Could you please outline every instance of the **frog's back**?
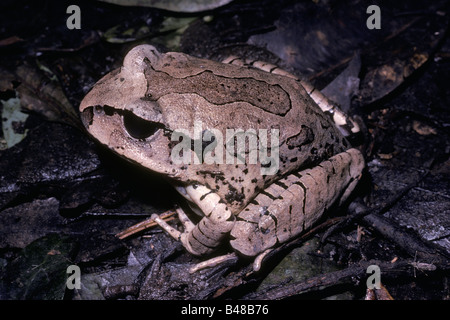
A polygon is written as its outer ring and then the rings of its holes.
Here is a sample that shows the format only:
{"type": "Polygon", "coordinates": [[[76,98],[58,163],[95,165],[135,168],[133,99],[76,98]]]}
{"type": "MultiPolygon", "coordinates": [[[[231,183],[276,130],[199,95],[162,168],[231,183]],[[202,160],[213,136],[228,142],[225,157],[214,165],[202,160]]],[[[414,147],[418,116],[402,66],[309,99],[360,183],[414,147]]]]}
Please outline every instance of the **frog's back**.
{"type": "MultiPolygon", "coordinates": [[[[272,163],[260,164],[263,157],[259,157],[257,163],[249,163],[250,149],[246,149],[247,158],[244,164],[238,164],[239,155],[234,150],[234,159],[231,164],[225,161],[208,165],[204,163],[200,166],[193,163],[185,167],[189,177],[196,177],[190,181],[204,185],[218,193],[225,202],[236,212],[242,209],[261,190],[274,181],[283,177],[288,173],[312,166],[348,148],[345,139],[340,132],[309,96],[298,80],[255,69],[194,58],[180,53],[170,53],[164,55],[157,66],[147,70],[146,77],[151,85],[148,90],[149,95],[159,103],[165,115],[166,124],[174,130],[178,127],[193,128],[196,121],[202,125],[202,130],[218,129],[223,135],[224,159],[226,154],[230,137],[226,135],[227,130],[234,130],[250,141],[253,132],[258,136],[258,155],[266,155],[272,157],[272,163]],[[184,124],[180,124],[180,112],[186,116],[184,124]],[[271,136],[276,136],[274,140],[277,144],[274,149],[271,136]],[[268,150],[261,150],[265,146],[269,146],[268,150]],[[269,166],[276,170],[268,170],[269,166]],[[169,81],[171,86],[167,87],[169,81]]],[[[236,144],[239,135],[234,136],[236,144]]]]}

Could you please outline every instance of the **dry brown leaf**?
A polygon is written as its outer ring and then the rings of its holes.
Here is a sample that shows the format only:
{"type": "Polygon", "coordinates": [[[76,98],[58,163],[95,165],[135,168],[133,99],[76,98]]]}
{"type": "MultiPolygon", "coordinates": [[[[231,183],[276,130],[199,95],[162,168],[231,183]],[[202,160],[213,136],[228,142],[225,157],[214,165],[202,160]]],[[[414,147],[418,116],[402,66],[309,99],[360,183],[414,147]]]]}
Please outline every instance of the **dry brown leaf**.
{"type": "Polygon", "coordinates": [[[20,83],[16,90],[18,92],[22,107],[27,110],[37,113],[52,121],[65,123],[78,128],[82,128],[78,115],[75,109],[71,104],[65,95],[59,83],[50,79],[44,75],[42,71],[35,67],[25,64],[18,67],[15,76],[20,83]]]}
{"type": "Polygon", "coordinates": [[[436,129],[421,122],[416,120],[414,120],[412,126],[413,128],[418,134],[426,136],[431,134],[436,135],[437,133],[436,129]]]}

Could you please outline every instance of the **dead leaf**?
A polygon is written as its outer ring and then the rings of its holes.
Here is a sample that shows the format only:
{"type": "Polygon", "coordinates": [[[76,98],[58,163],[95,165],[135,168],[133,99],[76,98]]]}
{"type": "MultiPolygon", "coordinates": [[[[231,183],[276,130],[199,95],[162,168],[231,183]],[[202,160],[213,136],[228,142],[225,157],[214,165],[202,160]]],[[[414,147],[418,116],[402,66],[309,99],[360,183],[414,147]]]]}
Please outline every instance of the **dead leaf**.
{"type": "Polygon", "coordinates": [[[437,133],[436,129],[421,122],[417,120],[414,120],[412,126],[414,130],[415,131],[419,134],[425,136],[429,135],[431,134],[436,135],[437,133]]]}
{"type": "Polygon", "coordinates": [[[409,63],[406,64],[404,68],[403,77],[406,78],[410,76],[414,71],[418,69],[427,61],[429,57],[427,53],[416,53],[409,59],[409,63]]]}
{"type": "Polygon", "coordinates": [[[3,39],[0,40],[0,47],[3,47],[14,44],[15,43],[25,41],[21,38],[16,36],[13,36],[3,39]]]}
{"type": "Polygon", "coordinates": [[[58,82],[50,79],[38,68],[27,64],[23,64],[16,69],[16,77],[20,84],[16,89],[19,95],[21,102],[21,106],[25,109],[39,114],[51,121],[66,123],[77,128],[82,128],[76,111],[67,98],[58,82]]]}

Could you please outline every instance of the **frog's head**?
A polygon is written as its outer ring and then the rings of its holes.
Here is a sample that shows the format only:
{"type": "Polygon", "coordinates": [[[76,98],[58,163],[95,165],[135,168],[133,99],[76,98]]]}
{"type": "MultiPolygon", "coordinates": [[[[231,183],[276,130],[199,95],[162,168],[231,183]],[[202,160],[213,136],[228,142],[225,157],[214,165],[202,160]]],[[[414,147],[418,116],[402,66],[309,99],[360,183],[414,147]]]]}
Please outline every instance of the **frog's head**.
{"type": "Polygon", "coordinates": [[[82,101],[80,105],[81,119],[88,132],[100,142],[108,147],[124,158],[140,164],[149,169],[169,175],[176,176],[178,168],[172,165],[170,158],[170,147],[173,143],[170,139],[172,129],[167,126],[164,119],[164,114],[159,105],[148,93],[148,83],[146,75],[146,70],[157,64],[162,55],[151,45],[142,45],[134,48],[124,58],[123,66],[105,75],[91,90],[82,101]]]}

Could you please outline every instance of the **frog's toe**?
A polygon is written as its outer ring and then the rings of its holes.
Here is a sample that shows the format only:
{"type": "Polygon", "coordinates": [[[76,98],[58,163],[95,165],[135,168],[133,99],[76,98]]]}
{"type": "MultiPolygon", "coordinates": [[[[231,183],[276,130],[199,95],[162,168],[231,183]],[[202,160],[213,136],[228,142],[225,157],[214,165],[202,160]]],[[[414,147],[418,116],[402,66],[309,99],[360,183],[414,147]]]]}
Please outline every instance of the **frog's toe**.
{"type": "Polygon", "coordinates": [[[195,224],[191,221],[184,211],[180,208],[177,208],[176,211],[178,215],[180,221],[183,225],[186,234],[190,232],[195,228],[195,224]]]}
{"type": "Polygon", "coordinates": [[[273,249],[268,249],[258,255],[255,259],[253,263],[253,270],[256,272],[260,270],[262,263],[262,262],[264,259],[273,249]]]}
{"type": "Polygon", "coordinates": [[[182,233],[168,224],[167,222],[160,218],[160,216],[156,214],[152,214],[151,219],[156,223],[163,229],[171,236],[175,239],[179,241],[182,233]]]}
{"type": "Polygon", "coordinates": [[[227,261],[233,260],[237,260],[238,256],[234,253],[229,253],[231,254],[228,254],[216,257],[213,258],[202,262],[195,265],[189,269],[189,273],[194,273],[200,270],[207,268],[213,267],[217,265],[221,264],[227,261]]]}

